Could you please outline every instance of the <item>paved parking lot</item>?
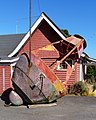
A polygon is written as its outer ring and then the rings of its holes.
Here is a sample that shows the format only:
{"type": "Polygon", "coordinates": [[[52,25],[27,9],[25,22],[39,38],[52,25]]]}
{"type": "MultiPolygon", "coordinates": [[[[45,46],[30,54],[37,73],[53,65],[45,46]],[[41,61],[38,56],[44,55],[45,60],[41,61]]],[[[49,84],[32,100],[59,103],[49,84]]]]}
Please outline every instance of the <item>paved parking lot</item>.
{"type": "Polygon", "coordinates": [[[59,99],[57,102],[57,103],[49,105],[42,105],[30,106],[29,110],[28,108],[24,106],[18,107],[13,106],[11,107],[4,107],[4,104],[1,100],[0,103],[0,120],[96,120],[96,98],[94,97],[87,97],[71,96],[64,96],[64,97],[59,99]]]}

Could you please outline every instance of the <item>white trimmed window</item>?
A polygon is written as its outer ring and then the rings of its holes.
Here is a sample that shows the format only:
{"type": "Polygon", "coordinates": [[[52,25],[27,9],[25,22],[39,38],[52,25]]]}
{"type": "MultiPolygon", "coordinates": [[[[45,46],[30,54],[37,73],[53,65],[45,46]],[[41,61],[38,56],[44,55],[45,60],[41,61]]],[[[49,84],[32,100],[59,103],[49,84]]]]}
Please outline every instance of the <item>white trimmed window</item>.
{"type": "MultiPolygon", "coordinates": [[[[64,61],[58,65],[57,70],[64,70],[65,69],[66,71],[67,67],[67,63],[66,65],[65,61],[64,61]]],[[[68,62],[68,65],[69,63],[72,68],[74,64],[74,61],[71,59],[70,59],[65,60],[68,62]]],[[[59,61],[58,60],[58,62],[59,62],[59,61]]]]}

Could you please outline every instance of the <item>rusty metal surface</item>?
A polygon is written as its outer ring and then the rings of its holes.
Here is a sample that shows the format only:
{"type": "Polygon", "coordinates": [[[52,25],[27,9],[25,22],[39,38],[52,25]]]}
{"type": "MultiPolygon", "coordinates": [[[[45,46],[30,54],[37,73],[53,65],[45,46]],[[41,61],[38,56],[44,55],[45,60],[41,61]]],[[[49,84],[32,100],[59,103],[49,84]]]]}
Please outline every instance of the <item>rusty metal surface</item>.
{"type": "Polygon", "coordinates": [[[26,54],[22,54],[15,67],[12,79],[13,85],[17,93],[21,95],[20,96],[24,99],[23,100],[29,103],[37,103],[42,102],[40,103],[47,102],[51,102],[57,99],[58,97],[58,93],[54,86],[53,87],[52,83],[46,75],[35,65],[31,62],[30,63],[28,56],[26,54]]]}
{"type": "Polygon", "coordinates": [[[76,38],[75,36],[72,36],[65,39],[70,43],[74,45],[78,44],[81,40],[80,38],[76,38]]]}

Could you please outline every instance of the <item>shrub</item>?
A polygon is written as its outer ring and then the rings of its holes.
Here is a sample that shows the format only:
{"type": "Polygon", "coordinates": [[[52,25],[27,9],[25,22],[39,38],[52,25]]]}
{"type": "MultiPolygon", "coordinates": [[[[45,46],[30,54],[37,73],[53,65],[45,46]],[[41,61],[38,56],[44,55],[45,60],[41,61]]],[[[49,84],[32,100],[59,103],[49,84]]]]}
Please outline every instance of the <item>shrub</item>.
{"type": "Polygon", "coordinates": [[[94,84],[92,83],[96,82],[96,66],[95,65],[91,65],[87,67],[87,75],[86,73],[85,78],[89,84],[94,84]]]}
{"type": "Polygon", "coordinates": [[[93,85],[93,93],[96,89],[96,81],[93,85]]]}
{"type": "Polygon", "coordinates": [[[86,84],[84,82],[80,81],[78,82],[72,86],[70,88],[69,92],[70,94],[81,95],[81,96],[84,95],[88,95],[88,88],[86,84]]]}

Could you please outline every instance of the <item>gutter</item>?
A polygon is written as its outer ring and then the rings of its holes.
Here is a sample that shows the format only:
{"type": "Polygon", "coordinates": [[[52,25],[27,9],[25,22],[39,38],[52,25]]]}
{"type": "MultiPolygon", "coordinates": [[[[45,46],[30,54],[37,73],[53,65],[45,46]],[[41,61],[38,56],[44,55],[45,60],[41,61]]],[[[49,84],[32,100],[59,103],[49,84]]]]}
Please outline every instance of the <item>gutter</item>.
{"type": "Polygon", "coordinates": [[[19,59],[19,57],[15,57],[17,58],[9,59],[0,59],[0,63],[13,63],[18,61],[19,59]]]}
{"type": "Polygon", "coordinates": [[[90,62],[96,62],[96,59],[89,57],[87,54],[83,53],[82,55],[83,59],[84,57],[90,62]]]}

